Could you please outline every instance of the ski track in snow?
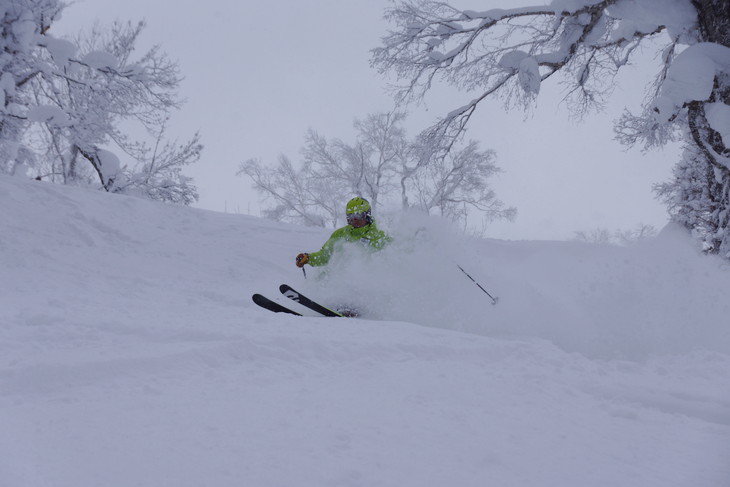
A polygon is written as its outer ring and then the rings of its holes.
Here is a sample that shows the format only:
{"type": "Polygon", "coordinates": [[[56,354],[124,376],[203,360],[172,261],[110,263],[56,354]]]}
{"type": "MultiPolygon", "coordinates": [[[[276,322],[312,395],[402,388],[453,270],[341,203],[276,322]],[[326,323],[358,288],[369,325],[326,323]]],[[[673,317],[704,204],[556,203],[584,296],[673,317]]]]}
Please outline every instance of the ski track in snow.
{"type": "Polygon", "coordinates": [[[241,216],[161,205],[133,198],[0,176],[0,432],[0,485],[16,487],[165,486],[543,486],[730,487],[730,340],[728,333],[730,269],[718,260],[697,256],[689,240],[670,227],[658,237],[627,249],[566,242],[511,242],[457,239],[439,224],[429,228],[429,238],[408,242],[409,227],[389,221],[402,241],[371,262],[333,263],[349,279],[318,281],[313,270],[306,282],[292,261],[297,252],[317,249],[329,233],[241,216]],[[249,296],[257,291],[292,305],[276,291],[281,281],[319,299],[360,299],[373,320],[274,315],[253,305],[249,296]],[[456,257],[478,281],[501,297],[496,307],[451,265],[456,257]]]}

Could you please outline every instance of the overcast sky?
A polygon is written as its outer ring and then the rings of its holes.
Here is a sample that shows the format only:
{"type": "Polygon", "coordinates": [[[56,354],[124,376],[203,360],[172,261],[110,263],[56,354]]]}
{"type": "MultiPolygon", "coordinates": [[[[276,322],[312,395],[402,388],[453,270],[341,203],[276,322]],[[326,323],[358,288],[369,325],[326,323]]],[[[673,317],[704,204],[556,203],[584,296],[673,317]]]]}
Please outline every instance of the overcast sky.
{"type": "MultiPolygon", "coordinates": [[[[184,140],[200,129],[205,147],[201,161],[186,173],[195,178],[201,196],[197,206],[209,210],[259,214],[259,198],[245,178],[234,175],[240,162],[253,157],[274,165],[280,153],[297,160],[308,127],[328,137],[352,141],[354,118],[392,109],[392,100],[385,92],[387,82],[369,67],[370,49],[378,46],[389,25],[381,18],[388,0],[349,1],[341,0],[207,0],[79,0],[65,10],[63,19],[53,27],[55,35],[73,34],[97,21],[104,25],[116,20],[147,20],[148,26],[139,47],[159,44],[170,57],[177,60],[185,79],[180,90],[188,103],[173,117],[170,133],[184,140]]],[[[543,85],[536,110],[526,118],[522,111],[506,113],[498,100],[481,106],[471,125],[468,137],[480,141],[481,147],[495,149],[503,173],[492,181],[500,199],[519,210],[516,222],[493,223],[486,236],[509,239],[567,239],[576,231],[597,228],[628,229],[642,222],[661,228],[667,220],[665,207],[654,199],[652,184],[668,179],[680,153],[677,145],[643,155],[638,149],[628,150],[613,140],[612,122],[627,105],[637,112],[652,71],[639,65],[625,74],[607,111],[578,122],[570,119],[566,106],[560,105],[560,86],[543,85]]],[[[413,109],[408,125],[411,136],[436,118],[469,100],[454,89],[441,89],[422,107],[413,109]]],[[[513,0],[473,0],[463,5],[480,11],[493,6],[516,6],[513,0]]]]}

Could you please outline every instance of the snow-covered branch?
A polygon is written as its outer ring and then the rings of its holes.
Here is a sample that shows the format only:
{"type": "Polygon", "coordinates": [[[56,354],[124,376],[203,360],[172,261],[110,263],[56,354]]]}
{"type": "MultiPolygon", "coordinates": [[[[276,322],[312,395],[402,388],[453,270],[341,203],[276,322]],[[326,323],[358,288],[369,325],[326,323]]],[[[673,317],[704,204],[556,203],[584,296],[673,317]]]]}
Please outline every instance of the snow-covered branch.
{"type": "MultiPolygon", "coordinates": [[[[430,146],[438,148],[442,157],[452,151],[482,101],[490,97],[502,98],[508,106],[527,106],[538,96],[542,83],[559,77],[566,86],[566,102],[572,113],[581,116],[604,105],[614,90],[613,79],[620,69],[629,64],[641,46],[657,47],[646,40],[663,39],[667,47],[659,52],[662,66],[641,115],[625,114],[616,126],[617,139],[628,144],[642,142],[648,147],[660,145],[681,135],[697,150],[690,151],[697,165],[708,165],[702,174],[711,174],[703,197],[721,202],[712,215],[697,215],[696,222],[713,221],[713,225],[696,224],[703,236],[721,232],[710,246],[713,251],[730,257],[730,134],[727,129],[730,118],[730,5],[726,0],[555,0],[544,6],[498,9],[485,11],[459,10],[443,2],[430,0],[397,0],[385,15],[395,26],[383,39],[381,46],[373,50],[372,64],[383,73],[394,73],[402,84],[394,88],[397,101],[405,103],[423,99],[436,82],[443,82],[467,93],[470,100],[445,115],[423,133],[430,146]]],[[[677,190],[674,194],[681,198],[699,196],[701,192],[690,194],[677,190]]],[[[685,200],[688,212],[694,203],[685,200]]]]}

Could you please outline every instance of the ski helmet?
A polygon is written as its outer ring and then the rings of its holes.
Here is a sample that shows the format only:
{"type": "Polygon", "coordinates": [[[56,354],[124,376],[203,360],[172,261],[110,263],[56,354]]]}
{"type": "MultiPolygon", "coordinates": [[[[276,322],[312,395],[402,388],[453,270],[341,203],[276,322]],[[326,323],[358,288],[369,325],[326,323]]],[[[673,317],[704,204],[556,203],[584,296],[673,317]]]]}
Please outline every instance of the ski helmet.
{"type": "Polygon", "coordinates": [[[346,206],[346,215],[348,224],[355,228],[359,228],[372,223],[371,212],[371,208],[369,202],[363,198],[359,197],[355,197],[348,202],[346,206]]]}
{"type": "Polygon", "coordinates": [[[371,207],[368,201],[361,197],[355,197],[348,202],[346,206],[346,215],[362,213],[370,214],[371,207]]]}

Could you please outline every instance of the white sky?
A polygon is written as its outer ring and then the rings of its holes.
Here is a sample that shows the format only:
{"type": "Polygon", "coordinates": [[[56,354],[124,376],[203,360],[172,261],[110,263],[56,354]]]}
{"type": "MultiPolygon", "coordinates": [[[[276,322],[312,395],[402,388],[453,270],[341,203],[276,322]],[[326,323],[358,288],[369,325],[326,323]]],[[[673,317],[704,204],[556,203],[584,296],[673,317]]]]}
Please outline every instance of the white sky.
{"type": "MultiPolygon", "coordinates": [[[[171,58],[178,60],[184,80],[180,92],[189,101],[173,118],[169,134],[184,140],[200,129],[205,148],[200,162],[186,172],[195,179],[201,196],[198,207],[219,211],[259,214],[259,198],[246,179],[235,175],[239,163],[253,157],[273,165],[282,152],[296,161],[308,127],[328,137],[352,141],[354,119],[392,108],[392,99],[385,93],[386,81],[369,67],[370,49],[378,46],[389,25],[381,18],[388,1],[298,0],[210,0],[203,2],[188,0],[79,0],[64,11],[64,18],[54,26],[54,35],[70,34],[91,26],[96,20],[106,25],[116,19],[149,22],[139,49],[158,43],[171,58]]],[[[480,141],[482,148],[494,149],[504,173],[492,181],[499,198],[519,211],[516,222],[497,222],[488,229],[486,236],[509,239],[569,239],[575,231],[597,228],[628,229],[641,222],[661,227],[667,219],[665,207],[654,199],[652,184],[668,179],[680,152],[677,146],[646,154],[625,148],[613,140],[612,122],[626,105],[637,112],[652,71],[641,73],[638,67],[627,73],[605,113],[590,116],[581,122],[571,121],[556,86],[543,85],[537,108],[526,120],[524,112],[506,113],[498,101],[482,105],[470,128],[469,137],[480,141]]],[[[411,136],[432,122],[435,117],[463,104],[468,99],[454,89],[441,90],[423,108],[415,108],[408,124],[411,136]]],[[[471,5],[479,10],[500,4],[500,0],[474,0],[471,5]]]]}

